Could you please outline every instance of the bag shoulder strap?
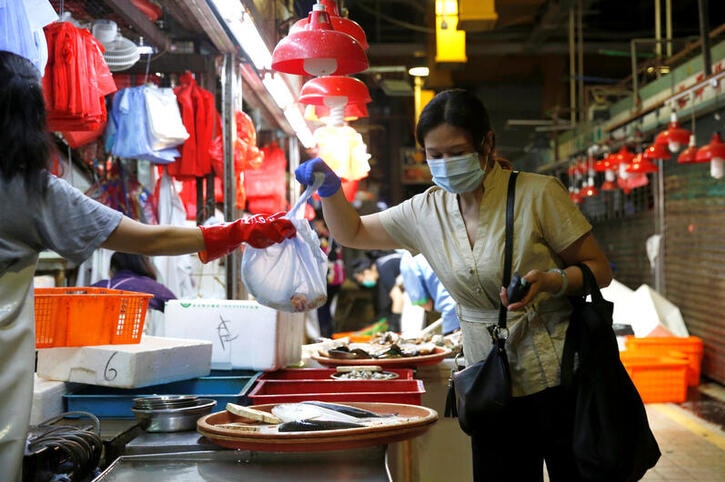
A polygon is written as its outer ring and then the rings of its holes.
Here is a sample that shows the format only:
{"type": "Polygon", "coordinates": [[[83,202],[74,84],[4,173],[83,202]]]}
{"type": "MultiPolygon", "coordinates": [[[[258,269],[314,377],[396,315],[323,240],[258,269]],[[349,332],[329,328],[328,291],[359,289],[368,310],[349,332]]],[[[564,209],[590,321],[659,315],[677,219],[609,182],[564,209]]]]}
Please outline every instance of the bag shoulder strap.
{"type": "MultiPolygon", "coordinates": [[[[516,179],[519,173],[518,171],[513,171],[509,177],[507,197],[506,216],[505,249],[504,265],[502,283],[504,287],[508,286],[511,276],[512,263],[513,241],[514,213],[516,179]]],[[[505,329],[507,321],[507,308],[501,303],[499,307],[499,319],[498,326],[505,329]]]]}
{"type": "Polygon", "coordinates": [[[583,278],[583,287],[582,285],[583,297],[591,295],[593,301],[600,302],[603,300],[603,296],[596,280],[590,268],[585,263],[576,263],[575,266],[579,267],[582,272],[583,278]]]}

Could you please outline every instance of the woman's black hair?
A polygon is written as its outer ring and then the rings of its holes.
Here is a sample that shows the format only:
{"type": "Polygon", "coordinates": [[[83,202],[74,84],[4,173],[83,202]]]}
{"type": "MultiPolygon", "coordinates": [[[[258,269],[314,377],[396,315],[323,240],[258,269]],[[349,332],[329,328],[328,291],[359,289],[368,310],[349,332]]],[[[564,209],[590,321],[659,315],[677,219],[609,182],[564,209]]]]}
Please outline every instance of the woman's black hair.
{"type": "Polygon", "coordinates": [[[23,177],[27,189],[42,192],[47,176],[47,170],[51,149],[51,137],[47,129],[46,110],[39,70],[28,59],[10,52],[0,50],[0,177],[6,181],[19,176],[23,177]]]}
{"type": "Polygon", "coordinates": [[[122,270],[129,270],[139,275],[148,277],[156,280],[157,278],[156,272],[149,258],[146,256],[135,254],[116,252],[111,256],[110,265],[111,271],[115,273],[122,270]]]}
{"type": "Polygon", "coordinates": [[[421,146],[425,147],[424,140],[429,131],[443,124],[451,125],[466,131],[477,150],[481,151],[486,136],[492,128],[487,108],[479,98],[471,92],[463,89],[451,89],[440,92],[422,109],[416,128],[416,139],[421,146]]]}

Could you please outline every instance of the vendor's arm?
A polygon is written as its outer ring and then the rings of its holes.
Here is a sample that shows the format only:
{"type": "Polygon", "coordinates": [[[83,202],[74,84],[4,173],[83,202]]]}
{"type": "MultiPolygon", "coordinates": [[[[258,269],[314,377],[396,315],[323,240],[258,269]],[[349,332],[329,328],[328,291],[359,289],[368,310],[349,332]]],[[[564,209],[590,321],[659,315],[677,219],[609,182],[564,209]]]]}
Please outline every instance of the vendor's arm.
{"type": "Polygon", "coordinates": [[[104,248],[153,256],[160,255],[176,255],[194,252],[198,252],[202,261],[207,262],[232,252],[245,242],[256,248],[264,248],[296,235],[296,230],[293,224],[280,213],[269,216],[258,215],[247,219],[238,219],[232,222],[209,226],[189,227],[166,225],[147,225],[123,216],[118,226],[102,245],[104,248]]]}
{"type": "Polygon", "coordinates": [[[150,256],[166,255],[171,256],[204,250],[205,246],[202,231],[197,227],[188,227],[168,225],[151,225],[138,222],[128,217],[123,217],[118,226],[101,246],[105,248],[118,251],[128,252],[150,256]]]}

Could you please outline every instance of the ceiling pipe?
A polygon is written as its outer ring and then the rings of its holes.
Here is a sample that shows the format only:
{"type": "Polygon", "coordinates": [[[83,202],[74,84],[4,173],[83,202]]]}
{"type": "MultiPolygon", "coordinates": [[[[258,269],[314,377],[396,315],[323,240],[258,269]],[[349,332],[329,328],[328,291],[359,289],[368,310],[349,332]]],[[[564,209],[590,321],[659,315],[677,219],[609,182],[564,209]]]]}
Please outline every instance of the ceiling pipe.
{"type": "Polygon", "coordinates": [[[666,0],[665,7],[665,24],[666,30],[665,34],[668,41],[666,44],[666,52],[668,60],[672,56],[673,52],[673,46],[671,41],[673,37],[672,16],[672,9],[671,0],[666,0]]]}
{"type": "Polygon", "coordinates": [[[708,6],[708,0],[698,0],[699,22],[704,70],[705,76],[708,77],[712,74],[712,62],[710,48],[709,21],[708,6]]]}
{"type": "MultiPolygon", "coordinates": [[[[576,113],[575,109],[576,101],[576,89],[575,78],[576,74],[575,39],[575,34],[574,5],[569,10],[569,30],[568,34],[569,46],[569,68],[570,118],[570,123],[572,126],[576,126],[576,113]]],[[[556,158],[558,158],[558,153],[555,153],[556,158]]]]}

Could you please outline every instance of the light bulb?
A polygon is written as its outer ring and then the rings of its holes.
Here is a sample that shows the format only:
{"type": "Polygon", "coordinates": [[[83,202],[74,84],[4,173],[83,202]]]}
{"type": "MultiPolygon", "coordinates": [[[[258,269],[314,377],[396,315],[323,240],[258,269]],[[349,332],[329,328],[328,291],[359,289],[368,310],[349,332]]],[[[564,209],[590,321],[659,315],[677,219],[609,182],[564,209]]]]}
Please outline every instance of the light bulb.
{"type": "Polygon", "coordinates": [[[711,162],[711,166],[710,173],[712,177],[716,179],[722,179],[724,172],[723,166],[725,159],[715,157],[717,158],[712,158],[711,162]]]}
{"type": "Polygon", "coordinates": [[[333,74],[338,68],[337,60],[334,58],[310,58],[303,60],[303,67],[304,71],[313,76],[319,77],[333,74]]]}
{"type": "Polygon", "coordinates": [[[668,149],[673,153],[678,152],[681,148],[682,147],[680,143],[678,142],[673,141],[669,141],[668,144],[668,149]]]}

